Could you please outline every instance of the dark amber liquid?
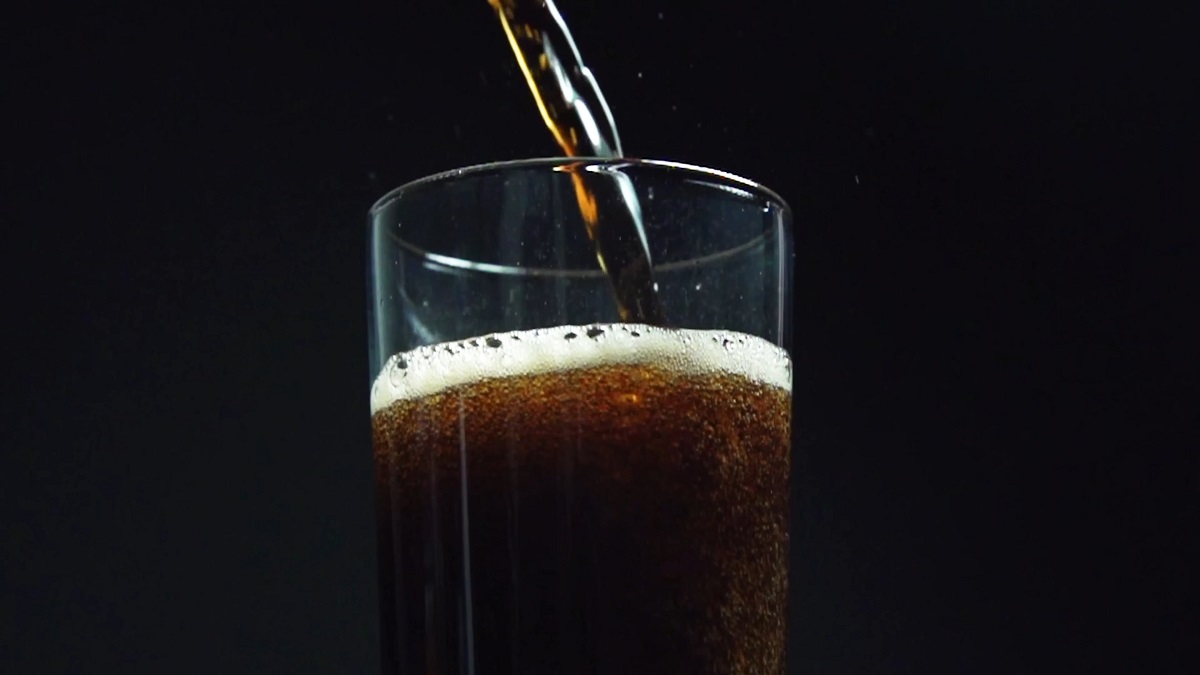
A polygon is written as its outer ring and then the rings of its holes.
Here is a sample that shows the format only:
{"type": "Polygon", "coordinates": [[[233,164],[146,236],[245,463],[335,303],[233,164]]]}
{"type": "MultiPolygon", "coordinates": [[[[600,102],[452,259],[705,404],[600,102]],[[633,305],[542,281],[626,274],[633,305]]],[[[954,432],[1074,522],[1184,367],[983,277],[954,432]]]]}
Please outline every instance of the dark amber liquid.
{"type": "Polygon", "coordinates": [[[563,674],[568,673],[654,674],[783,673],[787,579],[790,392],[731,373],[689,374],[654,365],[615,365],[482,381],[395,403],[374,414],[385,673],[563,674]]]}

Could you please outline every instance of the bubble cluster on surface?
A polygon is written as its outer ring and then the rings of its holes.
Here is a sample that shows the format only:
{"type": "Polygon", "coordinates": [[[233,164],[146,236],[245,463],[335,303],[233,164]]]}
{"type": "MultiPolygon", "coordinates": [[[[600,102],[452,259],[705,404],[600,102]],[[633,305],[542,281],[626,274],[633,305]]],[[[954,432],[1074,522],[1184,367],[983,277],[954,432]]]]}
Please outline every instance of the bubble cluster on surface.
{"type": "Polygon", "coordinates": [[[652,364],[686,374],[729,373],[791,392],[791,361],[784,350],[763,339],[738,332],[664,328],[639,324],[592,324],[500,333],[422,347],[390,357],[371,389],[372,414],[399,400],[410,400],[481,380],[519,375],[536,375],[607,365],[652,364]]]}

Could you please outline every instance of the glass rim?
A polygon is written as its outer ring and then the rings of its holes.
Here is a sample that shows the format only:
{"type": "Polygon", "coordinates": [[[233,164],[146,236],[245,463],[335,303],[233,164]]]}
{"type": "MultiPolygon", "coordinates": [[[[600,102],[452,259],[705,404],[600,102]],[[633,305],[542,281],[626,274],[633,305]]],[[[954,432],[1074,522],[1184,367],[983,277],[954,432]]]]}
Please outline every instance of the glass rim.
{"type": "MultiPolygon", "coordinates": [[[[791,207],[776,192],[758,182],[727,172],[702,166],[673,161],[648,159],[557,156],[488,162],[444,171],[413,180],[389,191],[375,202],[368,213],[370,223],[374,223],[376,215],[409,191],[447,180],[513,169],[542,168],[557,168],[581,164],[610,167],[645,167],[657,170],[680,172],[683,178],[698,177],[717,182],[717,187],[735,191],[740,195],[763,199],[776,205],[791,222],[791,207]]],[[[576,269],[523,267],[475,261],[437,253],[422,248],[391,232],[390,237],[398,246],[427,263],[464,272],[524,277],[591,278],[605,277],[606,273],[599,269],[576,269]]],[[[733,257],[757,245],[769,236],[764,233],[731,248],[695,258],[654,265],[655,271],[668,272],[679,269],[703,266],[733,257]]]]}
{"type": "Polygon", "coordinates": [[[754,195],[776,203],[790,216],[791,208],[778,193],[759,182],[725,171],[694,164],[665,160],[629,158],[581,157],[556,156],[497,161],[470,165],[443,171],[412,180],[388,191],[373,204],[368,212],[371,217],[408,191],[445,180],[504,170],[543,167],[561,167],[578,164],[599,165],[610,167],[627,167],[638,166],[661,170],[676,171],[695,176],[702,176],[709,179],[716,179],[754,195]]]}

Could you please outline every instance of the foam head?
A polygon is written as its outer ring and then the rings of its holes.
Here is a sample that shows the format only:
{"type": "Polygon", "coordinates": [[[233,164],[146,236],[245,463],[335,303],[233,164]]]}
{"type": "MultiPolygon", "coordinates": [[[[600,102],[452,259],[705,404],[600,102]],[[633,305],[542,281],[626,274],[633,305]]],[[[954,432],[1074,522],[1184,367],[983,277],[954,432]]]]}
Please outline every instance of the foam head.
{"type": "Polygon", "coordinates": [[[477,381],[523,375],[537,375],[603,366],[653,364],[682,374],[697,375],[721,373],[739,376],[791,392],[791,361],[785,351],[765,340],[738,332],[662,328],[637,324],[600,324],[498,333],[460,341],[427,346],[389,358],[370,391],[372,415],[399,400],[413,400],[477,381]]]}

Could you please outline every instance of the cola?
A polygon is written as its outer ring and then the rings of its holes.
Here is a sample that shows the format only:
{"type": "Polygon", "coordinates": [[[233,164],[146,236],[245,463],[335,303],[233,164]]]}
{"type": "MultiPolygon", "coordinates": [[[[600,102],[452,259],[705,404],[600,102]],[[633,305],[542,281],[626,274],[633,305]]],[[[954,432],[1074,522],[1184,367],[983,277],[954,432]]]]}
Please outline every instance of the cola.
{"type": "Polygon", "coordinates": [[[760,338],[733,332],[684,330],[625,323],[512,332],[423,347],[391,358],[377,378],[372,393],[385,673],[563,674],[568,673],[783,673],[785,652],[791,363],[785,351],[760,338]]]}

